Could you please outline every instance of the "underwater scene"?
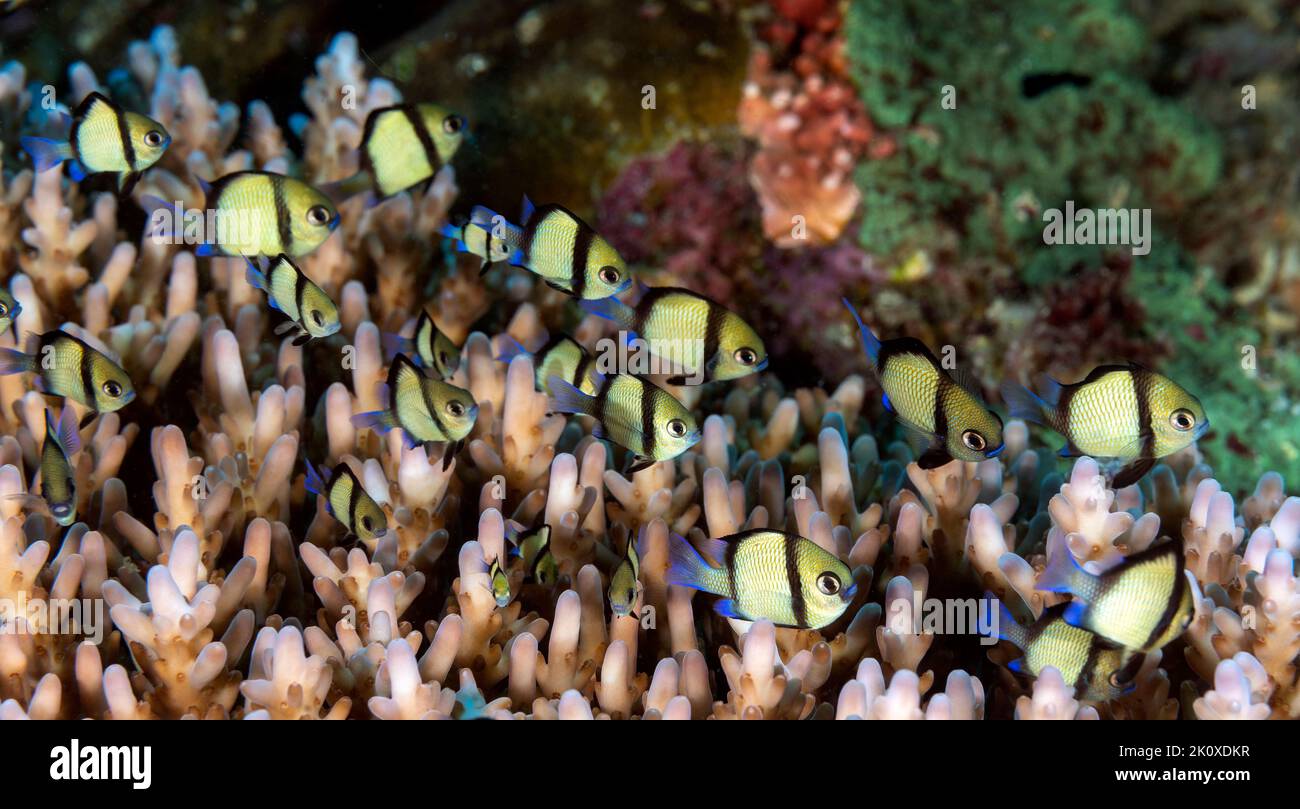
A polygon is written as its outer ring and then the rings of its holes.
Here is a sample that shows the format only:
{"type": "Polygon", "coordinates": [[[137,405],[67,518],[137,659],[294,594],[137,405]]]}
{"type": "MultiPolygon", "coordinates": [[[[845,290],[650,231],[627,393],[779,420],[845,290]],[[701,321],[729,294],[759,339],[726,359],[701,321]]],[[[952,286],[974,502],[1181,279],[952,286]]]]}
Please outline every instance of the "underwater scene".
{"type": "Polygon", "coordinates": [[[1292,719],[1300,713],[1300,0],[448,0],[444,2],[11,0],[0,1],[0,719],[1146,719],[1292,719]]]}

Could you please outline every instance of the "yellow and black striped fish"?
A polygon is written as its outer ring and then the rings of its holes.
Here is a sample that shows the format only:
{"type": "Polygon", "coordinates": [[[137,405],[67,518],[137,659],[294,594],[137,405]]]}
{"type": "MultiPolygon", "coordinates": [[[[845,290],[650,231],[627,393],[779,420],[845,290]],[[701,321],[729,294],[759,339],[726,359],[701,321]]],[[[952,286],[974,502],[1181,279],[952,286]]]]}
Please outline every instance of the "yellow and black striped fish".
{"type": "Polygon", "coordinates": [[[497,360],[508,363],[521,354],[531,355],[535,368],[535,381],[538,389],[552,396],[547,380],[554,375],[575,386],[583,393],[594,396],[598,392],[589,374],[594,370],[594,359],[576,340],[565,334],[558,334],[550,339],[535,352],[529,352],[519,343],[510,338],[508,346],[498,354],[497,360]]]}
{"type": "Polygon", "coordinates": [[[498,559],[494,558],[489,568],[490,588],[493,594],[495,602],[498,607],[504,607],[508,605],[512,598],[509,579],[502,568],[498,559]]]}
{"type": "MultiPolygon", "coordinates": [[[[198,180],[205,194],[205,215],[200,242],[194,252],[200,256],[303,256],[315,250],[339,224],[339,214],[330,199],[317,189],[301,181],[279,174],[261,171],[241,171],[224,176],[212,183],[198,180]]],[[[149,217],[148,238],[167,243],[192,243],[195,235],[186,232],[186,215],[181,205],[170,205],[156,197],[145,195],[139,200],[149,217]]]]}
{"type": "Polygon", "coordinates": [[[1055,531],[1049,540],[1048,566],[1038,578],[1037,589],[1071,594],[1076,599],[1062,614],[1068,623],[1088,630],[1129,648],[1146,652],[1161,648],[1180,636],[1191,621],[1195,609],[1191,590],[1184,572],[1184,558],[1181,543],[1175,540],[1165,540],[1125,559],[1118,565],[1099,574],[1090,573],[1081,566],[1070,551],[1064,534],[1055,531]]]}
{"type": "Polygon", "coordinates": [[[881,342],[861,320],[852,304],[845,298],[844,303],[857,323],[865,349],[884,393],[883,405],[907,427],[930,441],[930,446],[917,461],[922,469],[937,468],[955,459],[976,462],[997,456],[1004,448],[1001,419],[984,405],[970,383],[961,384],[952,378],[929,349],[918,340],[908,337],[881,342]]]}
{"type": "Polygon", "coordinates": [[[1012,416],[1044,424],[1068,439],[1060,454],[1066,457],[1085,455],[1130,462],[1116,473],[1111,485],[1119,489],[1139,481],[1158,459],[1188,446],[1208,430],[1209,420],[1199,400],[1171,379],[1135,364],[1098,366],[1081,382],[1066,385],[1046,377],[1040,395],[1008,380],[1001,389],[1012,416]]]}
{"type": "Polygon", "coordinates": [[[635,607],[639,574],[639,558],[633,538],[629,537],[624,557],[612,574],[608,594],[613,614],[620,617],[631,615],[635,607]]]}
{"type": "Polygon", "coordinates": [[[482,206],[473,208],[469,227],[487,231],[487,238],[502,241],[509,252],[507,258],[511,265],[524,268],[539,276],[550,286],[576,298],[598,299],[621,293],[629,287],[632,279],[624,260],[608,242],[576,215],[559,205],[551,204],[536,208],[525,196],[521,226],[512,224],[496,213],[482,206]]]}
{"type": "Polygon", "coordinates": [[[558,376],[551,376],[547,381],[547,388],[552,392],[549,404],[553,412],[572,413],[592,416],[599,422],[592,434],[599,438],[605,438],[631,451],[635,457],[626,474],[631,474],[646,468],[655,462],[675,458],[699,441],[701,432],[692,413],[670,393],[639,377],[620,374],[605,376],[593,371],[589,374],[596,389],[595,395],[588,395],[558,376]]]}
{"type": "Polygon", "coordinates": [[[81,445],[77,422],[72,409],[65,406],[56,425],[48,408],[45,412],[46,428],[45,439],[42,446],[40,467],[41,493],[47,504],[52,515],[60,525],[69,526],[76,521],[77,495],[74,474],[70,460],[79,450],[81,445]]]}
{"type": "Polygon", "coordinates": [[[390,366],[387,385],[390,405],[387,410],[354,415],[352,421],[355,426],[383,433],[393,428],[401,428],[409,445],[437,442],[450,442],[444,457],[443,469],[447,468],[472,429],[477,416],[478,407],[469,391],[427,376],[404,354],[397,354],[390,366]]]}
{"type": "Polygon", "coordinates": [[[38,172],[54,167],[66,160],[70,162],[70,175],[78,182],[93,173],[117,173],[119,193],[129,194],[141,173],[159,160],[171,142],[170,136],[161,124],[144,115],[125,111],[101,94],[92,91],[73,112],[69,139],[65,142],[36,137],[21,137],[21,144],[31,157],[38,172]]]}
{"type": "MultiPolygon", "coordinates": [[[[0,287],[0,334],[12,327],[22,310],[21,304],[10,292],[7,288],[0,287]]],[[[15,328],[15,336],[17,336],[16,326],[15,328]]]]}
{"type": "Polygon", "coordinates": [[[46,394],[68,397],[98,412],[111,412],[121,409],[135,398],[136,393],[129,377],[119,365],[102,353],[69,334],[58,330],[32,336],[29,344],[34,350],[29,353],[0,347],[0,375],[27,372],[38,374],[46,394]]]}
{"type": "Polygon", "coordinates": [[[504,227],[498,234],[492,229],[469,224],[460,225],[446,224],[441,229],[441,233],[445,238],[453,239],[459,252],[472,254],[480,258],[480,274],[485,274],[492,264],[509,258],[510,249],[504,236],[504,227]]]}
{"type": "Polygon", "coordinates": [[[407,338],[400,335],[386,333],[383,338],[386,351],[390,358],[400,354],[405,354],[417,361],[420,367],[432,369],[439,377],[445,380],[451,377],[459,367],[461,350],[448,336],[439,329],[427,311],[422,310],[417,322],[414,338],[407,338]]]}
{"type": "Polygon", "coordinates": [[[549,546],[550,526],[544,523],[524,533],[511,530],[511,538],[514,543],[514,552],[520,556],[527,575],[540,585],[547,586],[553,585],[558,579],[558,566],[549,546]]]}
{"type": "Polygon", "coordinates": [[[337,464],[332,471],[328,483],[324,482],[319,470],[309,460],[306,464],[307,475],[306,487],[309,492],[326,498],[327,507],[331,515],[342,524],[353,535],[369,545],[388,531],[387,515],[375,500],[371,498],[351,468],[344,461],[337,464]]]}
{"type": "Polygon", "coordinates": [[[1144,658],[1085,629],[1072,626],[1064,617],[1068,604],[1060,604],[1047,608],[1038,619],[1028,626],[1020,625],[1004,604],[1000,603],[997,638],[1013,643],[1024,655],[1007,666],[1014,672],[1037,677],[1049,666],[1057,669],[1065,682],[1073,687],[1077,698],[1087,701],[1099,702],[1117,698],[1133,690],[1133,681],[1144,658]]]}
{"type": "Polygon", "coordinates": [[[615,323],[632,337],[644,341],[650,353],[666,363],[673,376],[667,382],[677,385],[736,379],[763,370],[769,363],[765,346],[755,331],[739,316],[706,297],[686,289],[666,287],[651,288],[643,287],[641,297],[632,307],[613,297],[581,303],[584,310],[615,323]]]}
{"type": "Polygon", "coordinates": [[[271,261],[270,269],[264,273],[252,258],[246,258],[248,265],[246,277],[250,285],[267,293],[269,305],[291,318],[289,322],[277,326],[275,333],[280,335],[290,331],[298,331],[292,344],[301,346],[313,338],[323,338],[337,333],[342,327],[337,307],[324,290],[308,278],[303,271],[283,253],[271,261]]]}
{"type": "Polygon", "coordinates": [[[687,539],[676,535],[670,536],[668,583],[692,588],[725,597],[714,605],[717,612],[728,617],[751,621],[766,619],[783,626],[818,629],[835,621],[848,608],[857,591],[850,569],[839,559],[815,543],[798,535],[767,529],[754,529],[719,539],[706,539],[704,550],[717,564],[708,562],[687,539]]]}
{"type": "Polygon", "coordinates": [[[375,109],[369,113],[365,122],[360,147],[361,171],[351,177],[329,184],[321,189],[338,201],[369,189],[373,192],[371,204],[431,179],[442,165],[449,163],[466,137],[464,118],[431,103],[397,105],[375,109]]]}

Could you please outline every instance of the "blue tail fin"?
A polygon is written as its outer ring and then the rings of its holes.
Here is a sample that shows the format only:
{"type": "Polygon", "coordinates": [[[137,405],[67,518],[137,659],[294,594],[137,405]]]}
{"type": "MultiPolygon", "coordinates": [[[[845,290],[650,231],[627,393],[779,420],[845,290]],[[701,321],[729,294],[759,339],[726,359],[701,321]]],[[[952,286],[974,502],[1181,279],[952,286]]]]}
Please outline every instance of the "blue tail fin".
{"type": "Polygon", "coordinates": [[[314,464],[309,459],[306,463],[306,477],[305,486],[308,491],[319,496],[324,495],[326,486],[319,472],[314,464]]]}
{"type": "Polygon", "coordinates": [[[45,138],[30,136],[25,136],[20,139],[21,146],[30,156],[37,172],[41,172],[54,167],[73,156],[72,150],[69,143],[45,138]]]}
{"type": "Polygon", "coordinates": [[[15,349],[5,348],[0,348],[0,375],[7,375],[34,370],[36,366],[36,360],[34,356],[15,349]]]}
{"type": "MultiPolygon", "coordinates": [[[[62,411],[57,426],[57,439],[65,455],[70,458],[81,449],[80,435],[78,429],[78,421],[73,411],[70,407],[65,406],[62,411]]],[[[48,409],[46,412],[47,422],[51,421],[52,415],[48,409]]]]}
{"type": "Polygon", "coordinates": [[[1091,576],[1077,561],[1070,550],[1064,534],[1056,531],[1048,541],[1048,564],[1044,571],[1039,575],[1036,589],[1052,592],[1075,593],[1080,590],[1081,577],[1091,576]]]}
{"type": "Polygon", "coordinates": [[[862,340],[866,354],[873,363],[877,361],[881,346],[881,342],[862,321],[855,307],[849,302],[847,298],[842,298],[843,303],[853,316],[855,321],[859,328],[862,340]]]}
{"type": "Polygon", "coordinates": [[[635,313],[632,308],[621,302],[618,298],[612,296],[606,298],[593,300],[589,299],[580,300],[579,305],[587,312],[625,327],[630,328],[635,318],[635,313]]]}
{"type": "Polygon", "coordinates": [[[508,334],[504,336],[505,345],[497,355],[496,360],[509,364],[516,357],[522,355],[532,355],[524,346],[508,334]]]}
{"type": "Polygon", "coordinates": [[[439,232],[444,237],[456,241],[456,249],[460,252],[469,252],[468,247],[464,239],[464,227],[453,225],[449,223],[442,226],[439,232]]]}
{"type": "Polygon", "coordinates": [[[479,225],[489,229],[498,215],[495,211],[483,206],[474,206],[471,211],[471,223],[479,225]]]}
{"type": "Polygon", "coordinates": [[[999,640],[1008,641],[1022,651],[1026,651],[1027,641],[1024,627],[1020,625],[1004,602],[996,599],[992,593],[985,593],[985,600],[996,600],[998,604],[998,624],[996,628],[996,636],[999,640]]]}
{"type": "Polygon", "coordinates": [[[384,332],[381,336],[381,342],[386,359],[391,362],[397,354],[404,354],[411,358],[417,365],[423,364],[414,348],[414,340],[394,333],[384,332]]]}
{"type": "Polygon", "coordinates": [[[1006,381],[1000,387],[1000,393],[1008,408],[1008,413],[1012,418],[1041,423],[1046,422],[1046,414],[1054,408],[1046,401],[1027,388],[1011,381],[1006,381]]]}
{"type": "Polygon", "coordinates": [[[144,237],[153,240],[174,243],[183,235],[183,207],[180,212],[182,216],[176,217],[176,207],[155,196],[146,194],[139,197],[138,201],[146,216],[144,237]]]}
{"type": "Polygon", "coordinates": [[[248,266],[246,273],[246,280],[250,285],[259,290],[268,291],[267,279],[265,275],[251,258],[245,256],[248,266]]]}
{"type": "Polygon", "coordinates": [[[568,382],[557,376],[550,376],[547,381],[547,386],[552,395],[548,403],[550,411],[555,412],[591,415],[596,399],[582,392],[568,382]]]}
{"type": "Polygon", "coordinates": [[[671,533],[669,540],[669,567],[666,578],[667,583],[723,595],[727,594],[725,588],[720,581],[722,571],[710,565],[685,538],[671,533]]]}
{"type": "Polygon", "coordinates": [[[384,434],[394,427],[393,421],[388,411],[370,411],[352,416],[351,421],[354,427],[361,429],[371,429],[380,434],[384,434]]]}

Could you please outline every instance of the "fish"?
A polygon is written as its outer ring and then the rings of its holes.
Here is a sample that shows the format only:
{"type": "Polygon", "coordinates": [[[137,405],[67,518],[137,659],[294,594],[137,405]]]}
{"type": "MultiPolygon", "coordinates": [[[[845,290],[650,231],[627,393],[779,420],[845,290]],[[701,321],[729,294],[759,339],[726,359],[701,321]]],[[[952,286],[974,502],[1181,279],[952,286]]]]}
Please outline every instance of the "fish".
{"type": "MultiPolygon", "coordinates": [[[[754,529],[718,539],[705,540],[704,550],[717,564],[707,561],[687,539],[674,534],[670,536],[667,582],[725,597],[715,604],[715,611],[724,616],[748,621],[769,620],[778,625],[808,629],[820,629],[835,621],[845,612],[856,594],[857,587],[846,564],[814,542],[795,534],[767,529],[754,529]]],[[[638,550],[643,556],[647,550],[643,547],[638,550]]]]}
{"type": "Polygon", "coordinates": [[[309,492],[326,498],[327,510],[337,520],[354,536],[366,543],[374,543],[388,531],[387,515],[382,508],[368,493],[348,464],[340,462],[332,470],[327,484],[317,468],[309,460],[306,464],[307,475],[306,487],[309,492]]]}
{"type": "Polygon", "coordinates": [[[371,205],[431,179],[440,167],[449,163],[467,137],[466,123],[463,117],[433,103],[393,105],[372,110],[365,120],[359,151],[361,170],[350,177],[323,186],[322,190],[334,200],[340,201],[367,190],[372,192],[371,205]]]}
{"type": "MultiPolygon", "coordinates": [[[[204,216],[194,254],[201,256],[277,256],[282,254],[295,258],[311,253],[339,226],[340,216],[332,201],[319,190],[301,181],[279,174],[261,171],[242,171],[226,175],[211,183],[197,179],[205,195],[204,216]]],[[[192,243],[197,239],[190,226],[194,225],[179,204],[171,205],[154,196],[144,195],[138,200],[149,217],[147,237],[165,243],[192,243]]]]}
{"type": "Polygon", "coordinates": [[[521,559],[527,575],[540,585],[547,586],[553,585],[558,579],[558,566],[549,546],[550,526],[544,523],[524,533],[512,530],[512,540],[515,546],[514,551],[521,559]]]}
{"type": "Polygon", "coordinates": [[[510,250],[503,235],[497,235],[493,229],[466,224],[462,225],[445,224],[439,231],[444,237],[454,240],[458,251],[471,254],[480,258],[480,275],[485,274],[492,265],[509,257],[510,250]]]}
{"type": "Polygon", "coordinates": [[[1038,578],[1037,589],[1070,594],[1076,599],[1064,610],[1063,617],[1070,625],[1086,629],[1131,649],[1148,652],[1161,648],[1180,636],[1190,623],[1195,609],[1192,592],[1187,580],[1182,544],[1175,540],[1166,540],[1126,558],[1116,566],[1097,575],[1085,570],[1073,556],[1062,533],[1056,532],[1049,538],[1047,567],[1038,578]]]}
{"type": "MultiPolygon", "coordinates": [[[[486,231],[482,238],[500,240],[508,250],[507,261],[513,266],[524,268],[539,276],[549,286],[578,299],[598,299],[620,294],[631,286],[632,278],[624,260],[608,241],[572,212],[557,204],[536,207],[525,197],[520,225],[514,225],[486,207],[476,206],[471,213],[471,221],[466,227],[486,231]]],[[[461,238],[467,249],[472,241],[461,238]]]]}
{"type": "Polygon", "coordinates": [[[28,354],[16,349],[0,348],[0,375],[28,372],[37,373],[45,393],[69,398],[97,412],[104,413],[118,411],[135,399],[136,392],[128,375],[116,362],[76,337],[59,330],[29,336],[29,345],[35,349],[28,354]]]}
{"type": "Polygon", "coordinates": [[[0,287],[0,333],[9,330],[14,324],[17,318],[22,311],[22,307],[20,303],[7,288],[0,287]]]}
{"type": "Polygon", "coordinates": [[[633,462],[626,473],[632,474],[648,467],[657,461],[674,459],[701,439],[701,431],[692,413],[670,393],[639,377],[617,374],[606,376],[594,371],[590,375],[597,392],[590,396],[558,376],[550,376],[546,387],[552,392],[549,401],[550,411],[593,416],[598,423],[592,433],[598,438],[605,438],[633,453],[633,462]]]}
{"type": "Polygon", "coordinates": [[[387,385],[390,405],[387,410],[357,414],[351,418],[355,427],[372,429],[382,434],[393,428],[401,428],[410,446],[433,442],[445,442],[449,445],[444,457],[443,470],[447,468],[471,431],[477,417],[478,407],[470,392],[445,382],[428,377],[404,354],[398,353],[390,366],[387,385]]]}
{"type": "Polygon", "coordinates": [[[637,595],[639,574],[639,558],[636,548],[636,542],[629,536],[624,557],[613,572],[608,593],[612,611],[617,616],[623,617],[633,614],[637,595]]]}
{"type": "Polygon", "coordinates": [[[41,494],[47,504],[51,514],[59,524],[66,527],[76,522],[77,497],[74,473],[70,460],[80,449],[81,444],[77,421],[72,408],[64,407],[56,426],[50,409],[45,411],[46,431],[41,451],[40,471],[41,494]]]}
{"type": "Polygon", "coordinates": [[[247,264],[246,279],[251,286],[267,293],[270,306],[286,315],[291,320],[276,327],[275,333],[279,335],[292,331],[298,332],[292,344],[299,346],[314,338],[323,338],[337,333],[341,327],[340,315],[336,306],[324,290],[308,278],[298,266],[285,254],[280,254],[273,259],[268,270],[264,273],[253,259],[246,257],[247,264]]]}
{"type": "Polygon", "coordinates": [[[405,354],[423,368],[431,369],[444,380],[450,379],[460,365],[461,348],[439,329],[427,311],[422,310],[418,319],[413,339],[394,334],[384,334],[385,349],[391,358],[399,354],[405,354]]]}
{"type": "Polygon", "coordinates": [[[532,356],[535,369],[535,381],[537,389],[548,394],[552,394],[548,383],[549,377],[556,376],[571,384],[587,395],[596,396],[597,389],[591,378],[591,372],[595,366],[595,360],[580,343],[567,334],[558,334],[550,339],[535,352],[528,352],[519,342],[507,337],[509,343],[497,356],[497,360],[508,363],[521,354],[532,356]]]}
{"type": "Polygon", "coordinates": [[[1003,382],[1001,392],[1012,416],[1048,426],[1067,439],[1059,454],[1064,457],[1087,456],[1125,463],[1113,476],[1112,485],[1116,489],[1137,483],[1158,460],[1190,445],[1209,429],[1209,420],[1198,398],[1170,379],[1133,362],[1123,365],[1105,365],[1094,368],[1081,382],[1066,385],[1046,376],[1038,394],[1012,381],[1003,382]]]}
{"type": "Polygon", "coordinates": [[[763,370],[768,365],[768,356],[762,340],[750,325],[738,315],[704,296],[683,288],[647,288],[633,307],[614,297],[581,301],[581,307],[588,312],[615,323],[632,337],[644,340],[650,352],[670,364],[677,374],[667,380],[669,384],[682,385],[693,379],[703,383],[737,379],[763,370]]]}
{"type": "Polygon", "coordinates": [[[494,558],[489,568],[490,588],[493,594],[495,602],[498,607],[504,607],[508,605],[512,598],[509,579],[502,568],[498,559],[494,558]]]}
{"type": "Polygon", "coordinates": [[[917,461],[922,470],[936,468],[955,460],[976,462],[998,456],[1004,449],[1003,423],[1000,417],[985,406],[970,380],[954,380],[925,345],[915,338],[905,337],[881,342],[862,321],[851,302],[842,299],[858,326],[866,353],[884,393],[883,404],[902,424],[927,443],[928,447],[917,461]]]}
{"type": "Polygon", "coordinates": [[[126,111],[98,92],[92,92],[83,99],[71,116],[71,128],[67,142],[30,136],[20,138],[21,147],[31,156],[37,172],[45,171],[69,160],[69,174],[77,182],[93,174],[112,173],[117,175],[119,195],[129,194],[143,172],[158,162],[172,141],[164,125],[144,115],[126,111]]]}
{"type": "Polygon", "coordinates": [[[997,638],[1014,644],[1024,655],[1008,665],[1013,672],[1038,677],[1048,666],[1057,668],[1065,682],[1073,687],[1077,698],[1087,701],[1100,702],[1121,697],[1134,689],[1134,680],[1144,657],[1089,631],[1072,625],[1063,617],[1069,604],[1061,604],[1046,608],[1039,618],[1027,626],[1019,624],[1004,603],[1000,603],[1000,613],[997,638]]]}

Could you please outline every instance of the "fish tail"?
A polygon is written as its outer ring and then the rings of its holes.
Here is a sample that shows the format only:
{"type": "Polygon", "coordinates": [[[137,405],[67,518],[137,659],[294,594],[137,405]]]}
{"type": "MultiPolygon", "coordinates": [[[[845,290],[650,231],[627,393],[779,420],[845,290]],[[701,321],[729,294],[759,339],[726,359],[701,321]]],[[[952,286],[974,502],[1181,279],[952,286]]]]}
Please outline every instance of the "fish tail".
{"type": "Polygon", "coordinates": [[[259,290],[264,291],[268,291],[268,285],[266,276],[260,269],[252,258],[245,257],[248,266],[246,272],[246,280],[250,285],[259,290]]]}
{"type": "Polygon", "coordinates": [[[20,139],[21,146],[30,156],[37,172],[48,170],[73,157],[73,152],[71,146],[68,142],[32,136],[25,136],[20,139]]]}
{"type": "Polygon", "coordinates": [[[1069,548],[1065,535],[1059,532],[1054,532],[1048,542],[1048,564],[1037,580],[1036,589],[1045,591],[1076,594],[1083,589],[1080,585],[1091,575],[1076,560],[1069,548]]]}
{"type": "Polygon", "coordinates": [[[1026,650],[1028,644],[1025,629],[1016,619],[1004,602],[995,598],[992,593],[986,593],[985,599],[996,600],[999,606],[998,619],[996,630],[996,636],[999,640],[1008,641],[1022,651],[1026,650]]]}
{"type": "Polygon", "coordinates": [[[547,386],[552,395],[548,403],[549,409],[553,412],[593,415],[593,409],[597,398],[584,393],[570,383],[557,376],[551,376],[547,381],[547,386]]]}
{"type": "Polygon", "coordinates": [[[489,226],[493,224],[498,214],[491,209],[485,206],[477,205],[472,208],[470,218],[470,223],[482,226],[490,231],[489,226]]]}
{"type": "Polygon", "coordinates": [[[397,354],[405,354],[415,359],[414,340],[395,333],[385,332],[381,336],[381,344],[387,360],[391,362],[397,354]]]}
{"type": "Polygon", "coordinates": [[[634,316],[634,310],[615,297],[611,296],[603,299],[584,299],[579,301],[579,305],[588,313],[625,327],[631,326],[634,316]]]}
{"type": "Polygon", "coordinates": [[[1047,420],[1047,415],[1053,408],[1048,402],[1027,388],[1017,383],[1007,380],[1000,387],[1000,393],[1007,406],[1010,417],[1042,424],[1047,420]]]}
{"type": "Polygon", "coordinates": [[[843,303],[853,316],[856,323],[859,328],[861,337],[866,353],[873,363],[877,361],[881,347],[881,341],[862,321],[856,309],[846,298],[842,298],[843,303]]]}
{"type": "Polygon", "coordinates": [[[183,233],[183,217],[174,216],[175,207],[155,195],[143,194],[138,199],[138,203],[146,215],[146,220],[144,237],[163,242],[175,242],[183,233]]]}
{"type": "Polygon", "coordinates": [[[439,231],[442,236],[455,241],[458,252],[469,252],[468,246],[464,239],[464,226],[459,226],[448,223],[443,225],[439,231]]]}
{"type": "Polygon", "coordinates": [[[129,196],[142,176],[140,172],[132,171],[125,171],[118,174],[118,192],[119,196],[129,196]]]}
{"type": "MultiPolygon", "coordinates": [[[[59,444],[66,457],[70,458],[81,449],[80,434],[78,428],[78,422],[71,408],[65,406],[60,415],[55,434],[59,444]]],[[[46,409],[47,428],[52,425],[52,412],[46,409]]]]}
{"type": "Polygon", "coordinates": [[[722,595],[727,595],[726,589],[719,580],[722,572],[708,563],[685,538],[671,533],[669,541],[669,566],[666,578],[667,583],[691,588],[722,595]]]}
{"type": "Polygon", "coordinates": [[[361,170],[351,176],[324,184],[316,187],[336,205],[370,188],[370,176],[361,170]]]}
{"type": "Polygon", "coordinates": [[[382,411],[373,411],[356,414],[351,419],[353,426],[359,429],[371,429],[380,434],[386,433],[395,426],[393,419],[389,412],[381,410],[382,411]]]}
{"type": "Polygon", "coordinates": [[[0,375],[6,375],[36,370],[36,359],[34,355],[25,353],[16,349],[0,348],[0,375]]]}
{"type": "Polygon", "coordinates": [[[319,496],[324,494],[326,487],[324,481],[315,465],[309,460],[305,462],[306,468],[306,475],[305,488],[311,493],[319,496]]]}
{"type": "Polygon", "coordinates": [[[504,335],[505,346],[497,355],[496,360],[509,364],[516,356],[527,355],[531,356],[531,353],[518,341],[508,335],[504,335]]]}

